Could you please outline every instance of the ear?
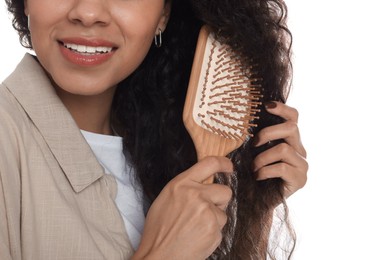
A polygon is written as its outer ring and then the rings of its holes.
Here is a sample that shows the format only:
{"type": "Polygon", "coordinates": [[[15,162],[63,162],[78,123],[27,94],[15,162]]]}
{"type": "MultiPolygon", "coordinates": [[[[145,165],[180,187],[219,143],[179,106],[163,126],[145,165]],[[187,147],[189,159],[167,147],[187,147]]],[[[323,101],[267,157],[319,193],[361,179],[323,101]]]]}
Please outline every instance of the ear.
{"type": "Polygon", "coordinates": [[[27,0],[24,0],[24,12],[27,17],[29,15],[28,2],[27,0]]]}
{"type": "Polygon", "coordinates": [[[155,34],[157,35],[159,34],[159,30],[164,31],[166,27],[169,20],[169,18],[171,10],[171,1],[167,0],[169,1],[166,1],[164,8],[163,8],[161,16],[157,27],[156,30],[155,34]]]}

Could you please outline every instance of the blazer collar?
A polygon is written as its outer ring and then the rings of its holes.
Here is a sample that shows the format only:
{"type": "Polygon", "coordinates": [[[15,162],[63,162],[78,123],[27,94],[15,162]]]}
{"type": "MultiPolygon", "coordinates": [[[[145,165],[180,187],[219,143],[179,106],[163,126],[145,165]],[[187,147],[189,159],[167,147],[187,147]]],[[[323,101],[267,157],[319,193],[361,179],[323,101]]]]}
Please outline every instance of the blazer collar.
{"type": "Polygon", "coordinates": [[[15,70],[3,83],[15,97],[28,115],[43,137],[51,150],[73,188],[75,192],[79,192],[104,175],[104,170],[97,160],[72,117],[57,95],[50,81],[45,72],[37,61],[30,54],[26,54],[15,70]]]}

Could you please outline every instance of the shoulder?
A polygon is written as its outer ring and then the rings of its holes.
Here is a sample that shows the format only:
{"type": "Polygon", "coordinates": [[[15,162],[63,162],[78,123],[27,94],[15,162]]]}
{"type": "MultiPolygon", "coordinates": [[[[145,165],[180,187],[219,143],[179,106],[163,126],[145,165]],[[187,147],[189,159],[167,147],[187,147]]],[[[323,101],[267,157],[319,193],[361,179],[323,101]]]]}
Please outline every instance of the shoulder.
{"type": "Polygon", "coordinates": [[[5,130],[9,131],[14,132],[19,128],[21,123],[25,120],[25,118],[22,107],[8,90],[4,84],[0,84],[0,117],[1,121],[0,128],[0,139],[5,130]]]}
{"type": "Polygon", "coordinates": [[[27,96],[35,100],[39,99],[39,94],[35,94],[35,90],[29,90],[28,85],[32,84],[41,85],[41,81],[34,79],[39,75],[37,71],[42,69],[31,55],[26,54],[15,69],[0,85],[0,138],[4,138],[5,131],[10,132],[10,134],[16,134],[18,129],[22,129],[24,124],[25,125],[30,123],[29,116],[27,115],[25,106],[20,97],[27,96]]]}
{"type": "MultiPolygon", "coordinates": [[[[21,181],[20,174],[21,170],[20,141],[20,134],[21,114],[17,104],[16,100],[12,100],[12,96],[3,84],[0,84],[0,223],[0,241],[7,243],[11,247],[10,243],[14,242],[11,237],[17,238],[20,225],[18,221],[20,218],[20,203],[21,199],[20,195],[21,185],[21,181]]],[[[8,259],[7,250],[0,250],[0,258],[4,257],[8,259]]],[[[20,244],[16,243],[13,246],[18,248],[20,244]]]]}
{"type": "Polygon", "coordinates": [[[27,121],[28,123],[28,118],[23,109],[12,95],[3,84],[0,84],[0,171],[8,171],[11,166],[13,168],[18,167],[18,162],[20,159],[20,152],[23,141],[22,131],[28,128],[27,121]]]}

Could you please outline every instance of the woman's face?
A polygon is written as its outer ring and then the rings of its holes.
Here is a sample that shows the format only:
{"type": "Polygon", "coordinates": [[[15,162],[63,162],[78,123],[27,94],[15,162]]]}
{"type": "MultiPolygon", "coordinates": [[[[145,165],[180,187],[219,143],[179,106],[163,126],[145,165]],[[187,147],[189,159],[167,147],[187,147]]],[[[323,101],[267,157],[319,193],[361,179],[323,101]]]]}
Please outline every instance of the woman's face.
{"type": "Polygon", "coordinates": [[[102,93],[122,80],[136,69],[145,57],[153,40],[159,29],[164,30],[169,15],[169,11],[163,0],[31,0],[25,0],[25,13],[29,16],[31,37],[34,50],[40,62],[58,86],[69,93],[81,95],[94,95],[102,93]]]}

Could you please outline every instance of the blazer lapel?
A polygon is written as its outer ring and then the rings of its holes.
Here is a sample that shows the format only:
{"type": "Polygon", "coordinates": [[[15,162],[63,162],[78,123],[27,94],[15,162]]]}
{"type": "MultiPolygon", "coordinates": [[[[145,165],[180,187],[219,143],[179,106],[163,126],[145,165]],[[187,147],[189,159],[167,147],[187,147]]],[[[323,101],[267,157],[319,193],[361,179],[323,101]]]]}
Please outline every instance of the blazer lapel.
{"type": "Polygon", "coordinates": [[[3,83],[15,97],[39,130],[64,172],[72,186],[75,192],[79,192],[104,175],[104,168],[99,164],[89,146],[86,142],[79,129],[69,112],[58,97],[50,81],[45,72],[39,64],[30,54],[26,54],[21,62],[14,71],[3,83]]]}

